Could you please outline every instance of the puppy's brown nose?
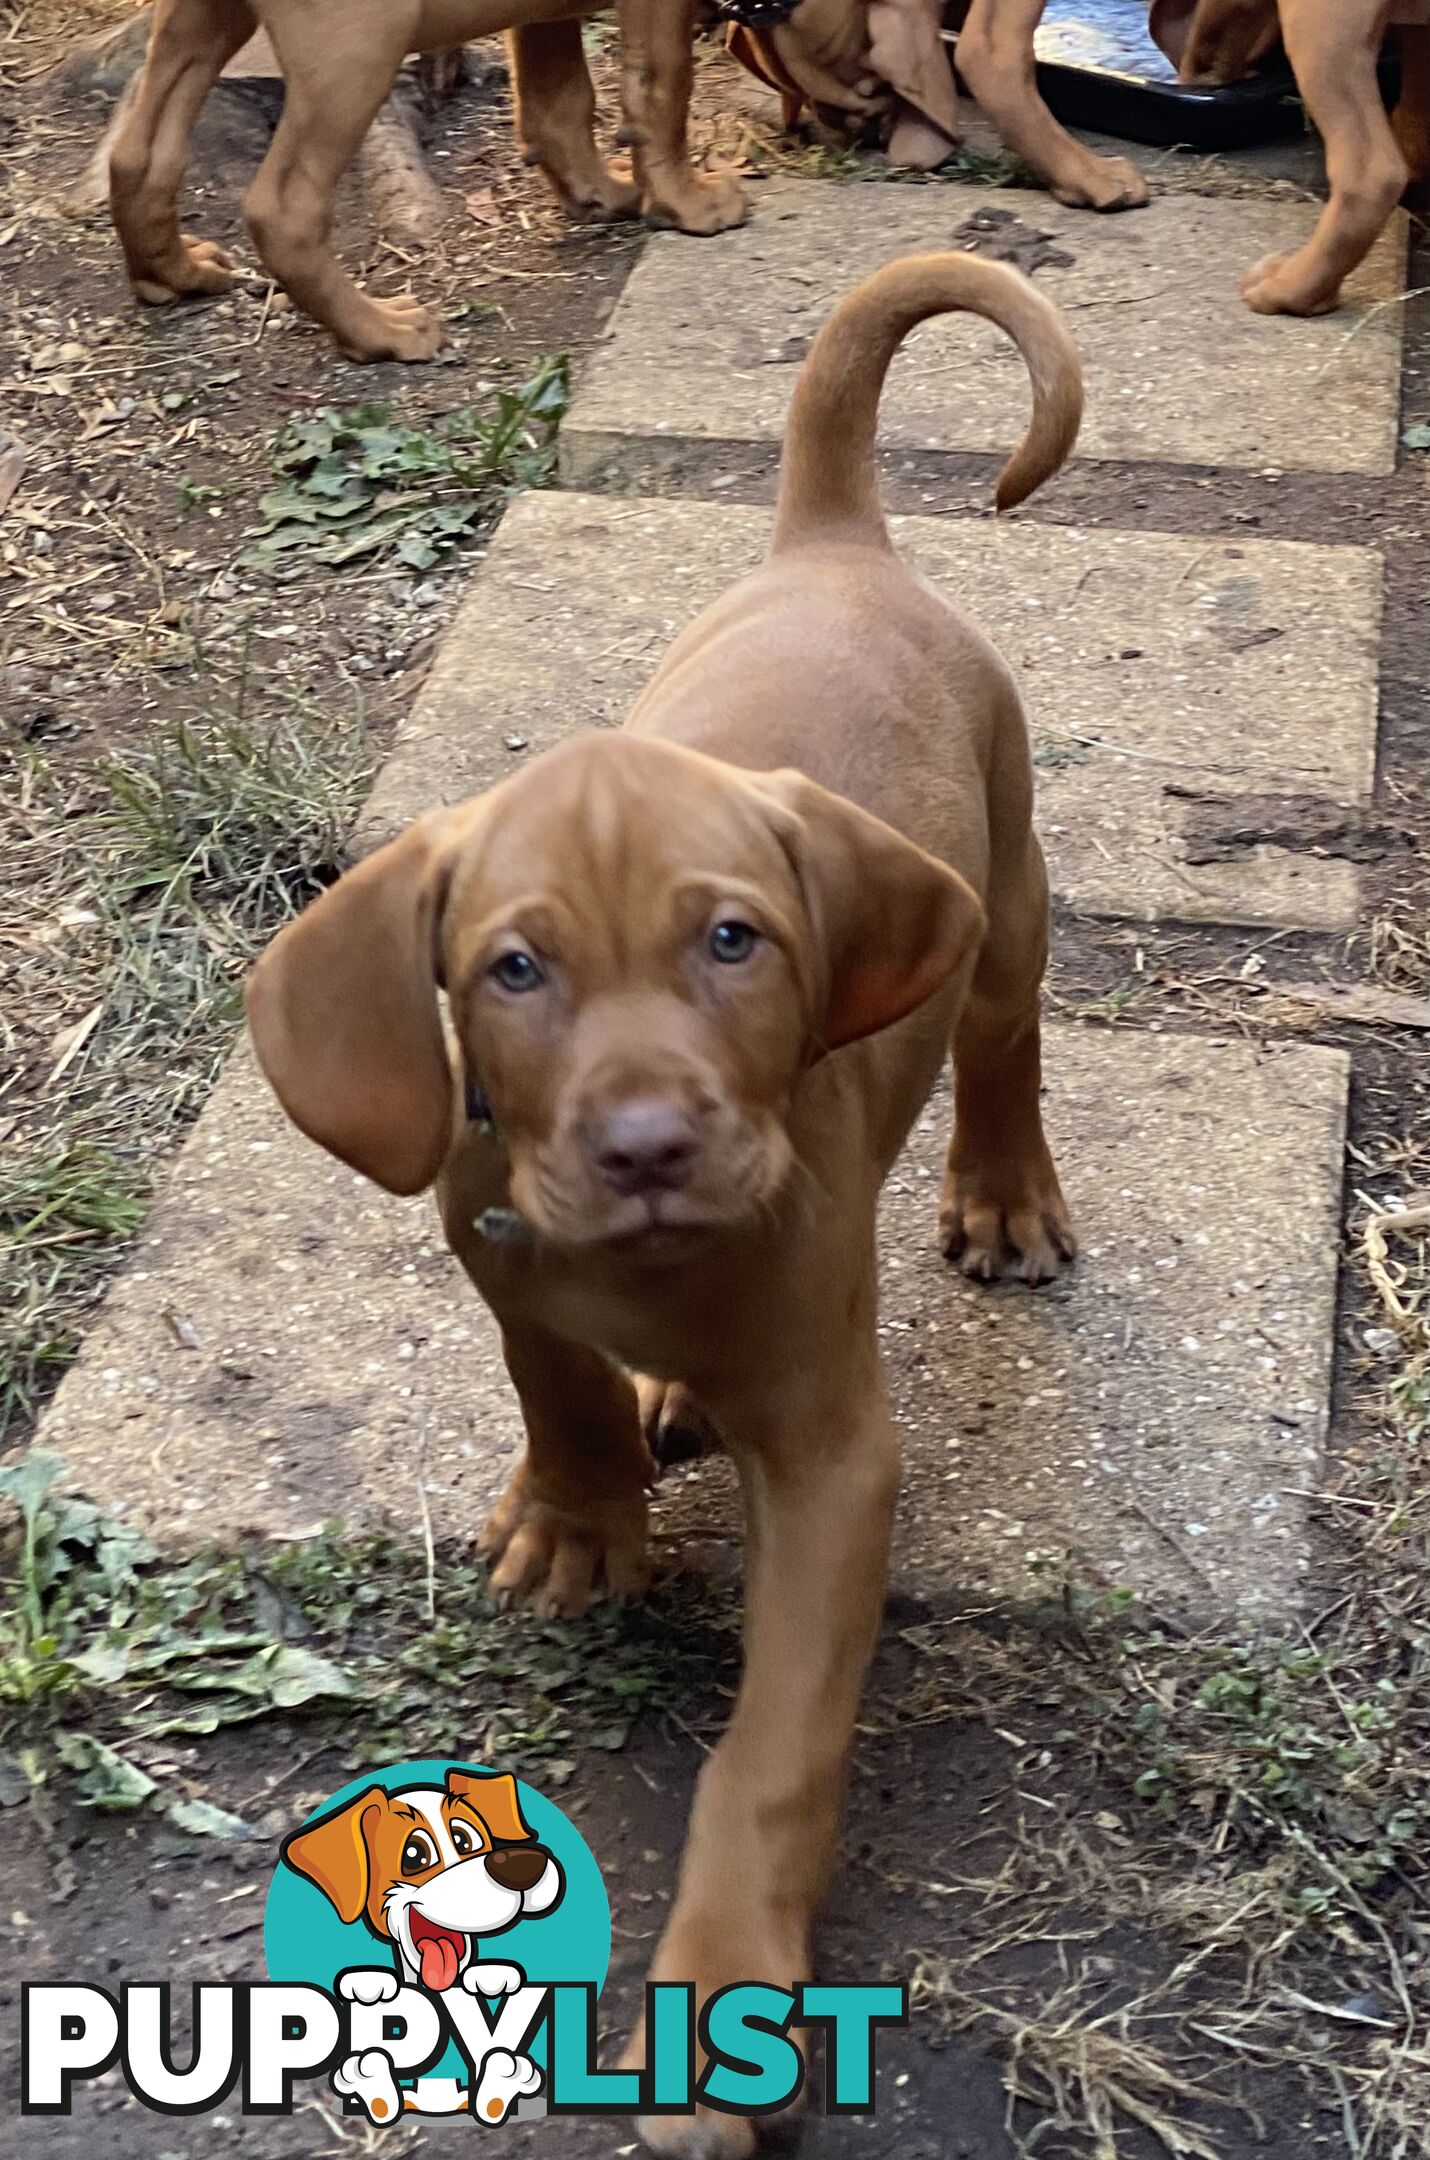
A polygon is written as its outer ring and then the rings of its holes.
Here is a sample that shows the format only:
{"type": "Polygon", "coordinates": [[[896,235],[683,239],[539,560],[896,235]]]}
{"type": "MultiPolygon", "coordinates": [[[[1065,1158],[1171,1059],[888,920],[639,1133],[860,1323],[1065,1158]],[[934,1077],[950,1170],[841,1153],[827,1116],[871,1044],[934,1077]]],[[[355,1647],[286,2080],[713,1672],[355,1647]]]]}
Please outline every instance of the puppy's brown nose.
{"type": "Polygon", "coordinates": [[[539,1847],[500,1848],[487,1854],[484,1861],[486,1871],[501,1888],[522,1894],[534,1887],[546,1868],[548,1855],[539,1847]]]}
{"type": "Polygon", "coordinates": [[[633,1099],[600,1113],[592,1120],[589,1142],[593,1160],[607,1183],[618,1193],[628,1196],[678,1190],[688,1184],[696,1154],[696,1131],[690,1114],[677,1103],[653,1097],[633,1099]]]}

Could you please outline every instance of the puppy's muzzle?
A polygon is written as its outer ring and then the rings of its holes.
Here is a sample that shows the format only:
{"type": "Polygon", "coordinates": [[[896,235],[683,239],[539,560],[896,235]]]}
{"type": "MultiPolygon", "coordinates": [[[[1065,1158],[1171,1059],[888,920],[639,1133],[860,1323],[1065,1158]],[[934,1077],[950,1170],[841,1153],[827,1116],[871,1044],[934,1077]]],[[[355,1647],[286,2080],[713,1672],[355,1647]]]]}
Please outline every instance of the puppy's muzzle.
{"type": "Polygon", "coordinates": [[[486,1873],[503,1889],[521,1895],[534,1888],[547,1868],[549,1856],[540,1846],[522,1846],[515,1848],[500,1848],[483,1856],[486,1873]]]}
{"type": "Polygon", "coordinates": [[[602,1180],[621,1197],[636,1197],[682,1190],[690,1183],[699,1146],[695,1119],[683,1105],[654,1096],[629,1100],[598,1112],[587,1120],[583,1138],[591,1163],[602,1180]]]}

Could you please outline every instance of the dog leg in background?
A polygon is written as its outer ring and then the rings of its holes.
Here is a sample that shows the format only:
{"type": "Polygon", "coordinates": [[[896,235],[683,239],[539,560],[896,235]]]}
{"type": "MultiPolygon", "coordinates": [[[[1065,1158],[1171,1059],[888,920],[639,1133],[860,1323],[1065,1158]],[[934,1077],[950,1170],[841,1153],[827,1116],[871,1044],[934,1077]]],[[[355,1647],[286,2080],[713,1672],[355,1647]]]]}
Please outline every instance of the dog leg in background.
{"type": "Polygon", "coordinates": [[[508,54],[513,86],[517,135],[525,161],[542,169],[568,213],[612,220],[639,213],[639,188],[610,169],[599,155],[594,138],[595,94],[584,52],[581,21],[571,19],[519,26],[508,33],[508,54]]]}
{"type": "Polygon", "coordinates": [[[623,41],[622,85],[625,120],[646,215],[652,224],[675,227],[693,235],[708,236],[742,223],[749,211],[745,193],[732,174],[698,174],[690,160],[687,131],[688,111],[694,76],[693,43],[697,0],[620,0],[617,13],[623,41]]]}
{"type": "Polygon", "coordinates": [[[209,92],[225,65],[255,31],[256,19],[247,0],[161,0],[155,12],[147,56],[128,117],[115,138],[109,159],[110,206],[135,295],[146,304],[160,305],[185,295],[211,295],[227,291],[233,282],[232,258],[214,243],[181,234],[176,210],[191,131],[209,92]]]}
{"type": "Polygon", "coordinates": [[[654,1469],[641,1427],[634,1384],[604,1357],[525,1323],[503,1326],[503,1351],[526,1425],[527,1451],[487,1524],[480,1546],[490,1561],[490,1587],[499,1600],[522,1598],[540,1613],[578,1617],[602,1594],[628,1599],[642,1596],[648,1582],[647,1495],[654,1469]]]}
{"type": "Polygon", "coordinates": [[[1308,242],[1290,256],[1265,258],[1250,269],[1240,285],[1243,298],[1256,313],[1314,314],[1332,311],[1339,304],[1342,281],[1365,258],[1398,203],[1410,173],[1385,112],[1376,70],[1388,11],[1387,0],[1342,0],[1332,9],[1321,0],[1280,0],[1282,36],[1301,96],[1324,142],[1330,197],[1308,242]]]}
{"type": "Polygon", "coordinates": [[[1100,158],[1073,139],[1054,118],[1037,89],[1033,38],[1047,0],[974,0],[956,46],[956,65],[975,100],[996,126],[1007,148],[1027,163],[1061,203],[1107,211],[1143,206],[1149,198],[1146,177],[1129,161],[1119,157],[1100,158]]]}
{"type": "Polygon", "coordinates": [[[330,330],[350,359],[419,361],[432,357],[443,341],[438,317],[409,297],[382,301],[366,295],[339,265],[330,245],[335,191],[386,98],[413,40],[418,17],[417,0],[404,0],[385,9],[349,8],[345,0],[311,0],[301,9],[265,8],[265,22],[285,77],[285,104],[273,141],[246,200],[245,212],[253,240],[265,265],[299,307],[330,330]]]}
{"type": "MultiPolygon", "coordinates": [[[[1042,1126],[1039,998],[1047,952],[1048,888],[1041,850],[1029,832],[1024,859],[1005,891],[997,880],[989,894],[989,927],[954,1034],[955,1125],[948,1156],[939,1221],[942,1249],[966,1274],[986,1281],[1012,1276],[1031,1283],[1049,1282],[1076,1253],[1076,1239],[1042,1126]]],[[[1031,797],[1031,773],[1018,792],[1031,797]]]]}
{"type": "Polygon", "coordinates": [[[1400,27],[1401,89],[1399,101],[1391,117],[1392,130],[1413,182],[1430,179],[1430,24],[1400,27]]]}
{"type": "MultiPolygon", "coordinates": [[[[872,1243],[855,1313],[848,1320],[852,1359],[829,1358],[820,1374],[813,1352],[787,1398],[759,1408],[715,1405],[739,1471],[745,1503],[747,1538],[744,1674],[730,1724],[699,1777],[675,1905],[650,1969],[650,1979],[693,1982],[699,2003],[732,1982],[756,1980],[787,1988],[808,1977],[810,1925],[834,1863],[848,1752],[882,1605],[900,1466],[899,1442],[887,1408],[874,1340],[874,1262],[872,1243]]],[[[754,2152],[755,2137],[748,2119],[702,2111],[695,2117],[644,2120],[640,2132],[658,2154],[732,2160],[754,2152]]],[[[643,2042],[638,2032],[628,2059],[640,2060],[643,2042]]]]}

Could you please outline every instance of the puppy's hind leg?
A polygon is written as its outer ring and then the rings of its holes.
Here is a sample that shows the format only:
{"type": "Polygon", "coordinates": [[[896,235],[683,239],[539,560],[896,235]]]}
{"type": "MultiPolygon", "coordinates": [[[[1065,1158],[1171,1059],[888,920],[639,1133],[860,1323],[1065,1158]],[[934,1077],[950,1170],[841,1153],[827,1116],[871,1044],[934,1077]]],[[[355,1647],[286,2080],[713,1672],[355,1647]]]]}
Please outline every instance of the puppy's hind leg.
{"type": "Polygon", "coordinates": [[[176,207],[191,132],[214,80],[255,29],[255,17],[247,0],[159,0],[135,104],[112,149],[109,176],[111,212],[136,297],[155,306],[183,296],[222,293],[232,284],[232,259],[213,243],[181,234],[176,207]]]}
{"type": "Polygon", "coordinates": [[[443,342],[438,317],[409,296],[382,301],[364,294],[333,255],[330,238],[337,187],[391,88],[405,55],[415,45],[420,13],[416,0],[394,0],[384,7],[358,6],[350,0],[306,0],[302,7],[265,10],[265,20],[286,79],[283,117],[244,208],[259,256],[298,307],[330,330],[350,359],[418,361],[431,358],[443,342]]]}
{"type": "Polygon", "coordinates": [[[569,214],[614,219],[636,215],[640,205],[640,189],[605,166],[594,140],[595,94],[584,53],[581,22],[572,19],[522,25],[508,33],[508,50],[515,97],[517,134],[526,161],[541,167],[569,214]]]}
{"type": "Polygon", "coordinates": [[[1025,867],[990,907],[989,930],[954,1033],[955,1125],[947,1161],[940,1214],[940,1237],[945,1255],[969,1275],[984,1281],[1012,1277],[1031,1283],[1049,1282],[1076,1252],[1076,1238],[1042,1126],[1039,992],[1047,955],[1047,881],[1040,848],[1029,832],[1025,867]]]}

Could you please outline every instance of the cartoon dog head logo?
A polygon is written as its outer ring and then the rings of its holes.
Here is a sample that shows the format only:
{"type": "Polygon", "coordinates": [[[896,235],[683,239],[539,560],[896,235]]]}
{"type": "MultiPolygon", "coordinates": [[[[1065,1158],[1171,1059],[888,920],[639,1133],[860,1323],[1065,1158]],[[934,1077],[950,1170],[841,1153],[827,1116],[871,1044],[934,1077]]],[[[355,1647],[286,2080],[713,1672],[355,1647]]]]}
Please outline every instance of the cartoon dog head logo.
{"type": "Polygon", "coordinates": [[[480,1943],[527,1919],[551,1912],[562,1899],[566,1883],[560,1863],[534,1836],[522,1814],[515,1779],[510,1775],[474,1775],[452,1768],[441,1786],[417,1785],[390,1792],[377,1785],[286,1838],[282,1859],[321,1890],[345,1925],[362,1920],[373,1936],[393,1947],[401,1979],[438,1995],[455,1987],[472,1964],[480,1943]]]}

